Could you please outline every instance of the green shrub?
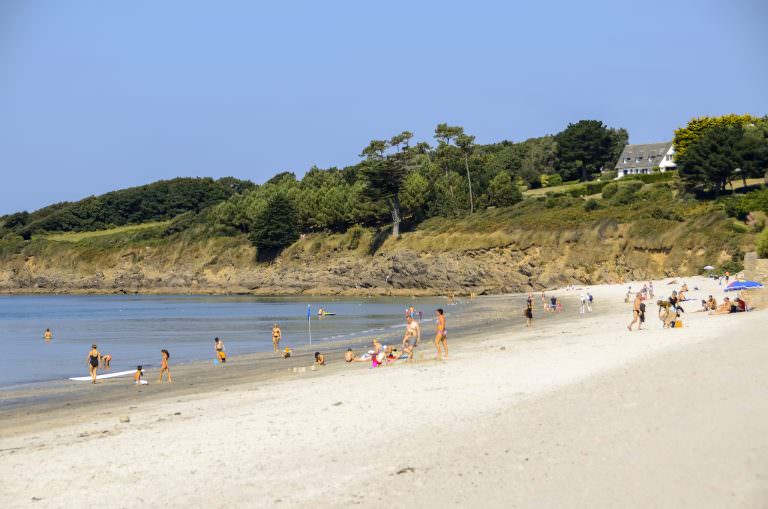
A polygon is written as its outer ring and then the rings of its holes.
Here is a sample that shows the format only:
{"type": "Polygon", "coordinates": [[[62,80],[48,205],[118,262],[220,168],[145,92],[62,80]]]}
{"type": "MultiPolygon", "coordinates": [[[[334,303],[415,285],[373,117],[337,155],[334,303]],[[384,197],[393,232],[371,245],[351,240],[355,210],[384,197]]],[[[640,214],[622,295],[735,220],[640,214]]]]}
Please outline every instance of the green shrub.
{"type": "Polygon", "coordinates": [[[356,250],[359,246],[359,244],[365,230],[359,225],[355,225],[348,230],[349,242],[347,246],[349,250],[356,250]]]}
{"type": "Polygon", "coordinates": [[[768,226],[762,231],[757,238],[756,242],[757,252],[759,257],[764,258],[768,258],[768,226]]]}
{"type": "Polygon", "coordinates": [[[589,212],[598,209],[600,206],[598,202],[598,201],[593,198],[589,198],[591,199],[586,200],[583,207],[586,212],[589,212]]]}
{"type": "Polygon", "coordinates": [[[615,195],[618,190],[618,183],[612,182],[604,186],[602,190],[602,197],[605,199],[610,199],[615,195]]]}

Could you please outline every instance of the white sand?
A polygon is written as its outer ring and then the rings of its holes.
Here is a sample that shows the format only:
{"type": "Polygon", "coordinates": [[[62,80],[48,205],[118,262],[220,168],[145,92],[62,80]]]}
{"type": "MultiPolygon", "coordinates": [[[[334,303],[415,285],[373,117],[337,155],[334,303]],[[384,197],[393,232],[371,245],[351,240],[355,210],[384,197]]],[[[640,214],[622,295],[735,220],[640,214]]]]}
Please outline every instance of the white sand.
{"type": "MultiPolygon", "coordinates": [[[[698,302],[686,302],[685,329],[662,330],[653,304],[648,304],[648,331],[627,333],[631,305],[622,301],[628,285],[593,287],[597,315],[578,317],[560,325],[537,321],[533,330],[516,330],[453,348],[450,361],[369,370],[363,363],[344,367],[341,373],[325,376],[307,372],[287,381],[242,385],[222,393],[145,404],[69,425],[3,439],[0,454],[0,507],[307,507],[345,507],[358,504],[372,507],[768,507],[768,333],[768,313],[761,311],[717,317],[695,312],[698,302]],[[130,414],[129,424],[118,420],[130,414]]],[[[722,291],[701,277],[686,280],[703,288],[691,296],[722,298],[722,291]]],[[[666,295],[672,287],[656,281],[656,295],[666,295]]]]}

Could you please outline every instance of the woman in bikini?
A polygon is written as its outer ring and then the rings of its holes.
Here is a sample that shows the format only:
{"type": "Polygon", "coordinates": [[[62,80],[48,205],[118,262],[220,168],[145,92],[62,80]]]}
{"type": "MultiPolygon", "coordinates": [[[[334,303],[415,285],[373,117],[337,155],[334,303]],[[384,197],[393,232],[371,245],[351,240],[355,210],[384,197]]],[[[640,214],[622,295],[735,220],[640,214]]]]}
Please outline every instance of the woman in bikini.
{"type": "Polygon", "coordinates": [[[274,323],[272,331],[272,339],[274,351],[276,354],[278,351],[279,343],[282,338],[281,330],[276,322],[274,323]]]}
{"type": "Polygon", "coordinates": [[[97,348],[97,344],[93,344],[87,358],[89,370],[93,385],[97,383],[97,373],[99,366],[101,355],[97,348]]]}
{"type": "Polygon", "coordinates": [[[435,344],[437,352],[436,355],[438,361],[441,357],[441,347],[445,350],[444,358],[448,358],[447,333],[444,313],[444,309],[438,308],[435,313],[437,322],[437,329],[435,339],[435,344]]]}
{"type": "Polygon", "coordinates": [[[524,313],[523,313],[526,319],[526,327],[531,327],[532,325],[533,314],[532,313],[533,308],[532,307],[532,301],[528,300],[526,304],[526,308],[524,309],[524,313]]]}
{"type": "Polygon", "coordinates": [[[168,383],[172,383],[171,374],[169,368],[168,362],[169,358],[169,353],[167,349],[162,349],[161,352],[162,357],[161,362],[161,368],[159,378],[159,382],[163,382],[163,373],[167,374],[168,383]]]}

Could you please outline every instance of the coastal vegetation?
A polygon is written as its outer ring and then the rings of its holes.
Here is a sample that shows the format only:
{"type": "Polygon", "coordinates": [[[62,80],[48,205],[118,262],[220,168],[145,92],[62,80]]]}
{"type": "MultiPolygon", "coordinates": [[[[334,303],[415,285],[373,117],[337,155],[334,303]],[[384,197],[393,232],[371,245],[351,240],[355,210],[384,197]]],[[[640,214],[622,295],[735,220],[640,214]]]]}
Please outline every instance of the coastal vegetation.
{"type": "MultiPolygon", "coordinates": [[[[739,270],[745,250],[766,247],[765,218],[768,213],[768,194],[762,178],[768,165],[768,120],[744,115],[741,123],[691,121],[690,130],[677,130],[685,149],[677,170],[615,179],[610,171],[628,139],[627,132],[592,120],[571,124],[558,135],[480,145],[462,127],[439,123],[433,134],[436,144],[412,143],[413,134],[405,131],[386,140],[373,140],[360,151],[360,163],[341,168],[311,168],[300,180],[292,172],[279,173],[261,185],[237,179],[172,179],[0,218],[0,262],[7,271],[5,279],[44,287],[49,283],[33,276],[40,263],[49,271],[60,265],[81,275],[114,270],[116,286],[144,285],[158,284],[163,275],[186,265],[188,274],[170,286],[218,280],[224,269],[254,267],[254,279],[264,278],[264,262],[295,263],[299,272],[321,264],[334,274],[333,260],[355,260],[375,266],[381,256],[389,257],[381,271],[397,272],[398,256],[427,257],[440,253],[479,253],[490,264],[493,250],[506,250],[538,268],[519,267],[524,272],[547,274],[548,256],[530,260],[530,249],[563,251],[550,264],[572,271],[561,276],[599,281],[620,278],[636,269],[648,274],[698,271],[707,263],[724,270],[739,270]],[[151,259],[159,281],[135,280],[151,259]],[[611,252],[609,258],[588,253],[602,248],[611,252]],[[601,245],[602,239],[615,243],[608,249],[601,245]]],[[[519,280],[514,278],[489,285],[499,290],[519,280]]],[[[334,284],[315,274],[315,287],[334,284]]],[[[101,282],[90,279],[82,285],[98,288],[101,282]]],[[[378,274],[362,286],[379,285],[378,274]]],[[[243,277],[228,272],[228,281],[243,277]]],[[[393,282],[391,273],[380,280],[393,282]]]]}

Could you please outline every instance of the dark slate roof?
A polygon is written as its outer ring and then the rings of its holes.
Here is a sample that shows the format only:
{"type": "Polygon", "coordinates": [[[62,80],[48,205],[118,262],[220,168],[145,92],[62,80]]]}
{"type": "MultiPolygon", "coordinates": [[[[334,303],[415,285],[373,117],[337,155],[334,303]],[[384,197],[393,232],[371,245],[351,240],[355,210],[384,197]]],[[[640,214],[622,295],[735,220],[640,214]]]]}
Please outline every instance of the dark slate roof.
{"type": "Polygon", "coordinates": [[[640,169],[645,168],[650,169],[656,166],[659,166],[672,144],[672,140],[668,142],[632,145],[626,145],[616,165],[616,170],[627,169],[631,168],[636,169],[640,169]],[[628,159],[628,162],[624,162],[628,159]]]}

